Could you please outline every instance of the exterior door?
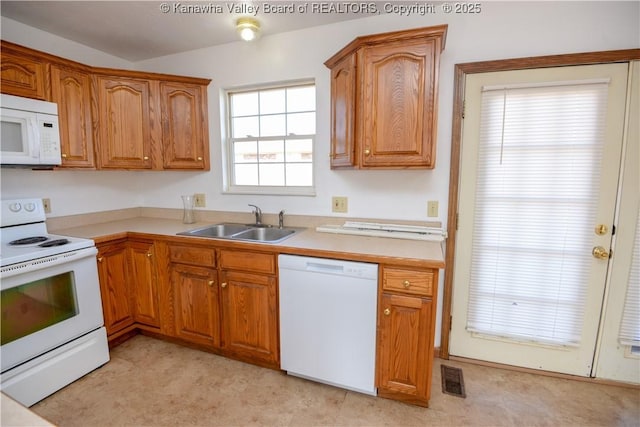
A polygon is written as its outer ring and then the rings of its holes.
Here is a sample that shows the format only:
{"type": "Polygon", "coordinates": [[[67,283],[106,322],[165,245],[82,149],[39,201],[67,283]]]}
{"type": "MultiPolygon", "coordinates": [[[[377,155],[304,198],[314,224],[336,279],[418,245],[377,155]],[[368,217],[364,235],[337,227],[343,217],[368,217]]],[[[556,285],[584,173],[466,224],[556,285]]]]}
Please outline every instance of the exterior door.
{"type": "Polygon", "coordinates": [[[591,376],[607,275],[615,212],[625,114],[628,64],[609,64],[474,74],[467,76],[465,84],[465,117],[463,126],[458,221],[454,274],[454,287],[450,354],[511,365],[583,376],[591,376]]]}

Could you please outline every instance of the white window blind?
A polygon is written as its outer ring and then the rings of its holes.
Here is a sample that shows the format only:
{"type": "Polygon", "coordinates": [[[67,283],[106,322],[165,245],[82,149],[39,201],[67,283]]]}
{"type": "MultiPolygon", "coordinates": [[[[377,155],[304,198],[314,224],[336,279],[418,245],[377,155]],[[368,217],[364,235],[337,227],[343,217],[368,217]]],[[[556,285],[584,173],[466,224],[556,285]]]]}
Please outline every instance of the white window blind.
{"type": "Polygon", "coordinates": [[[479,143],[467,330],[488,335],[555,345],[579,345],[591,258],[592,232],[596,214],[600,164],[604,137],[608,81],[591,81],[582,83],[539,85],[529,87],[483,88],[480,138],[479,143]]]}
{"type": "Polygon", "coordinates": [[[631,267],[629,277],[628,285],[619,337],[620,344],[631,346],[640,346],[640,211],[637,218],[634,244],[631,267]]]}

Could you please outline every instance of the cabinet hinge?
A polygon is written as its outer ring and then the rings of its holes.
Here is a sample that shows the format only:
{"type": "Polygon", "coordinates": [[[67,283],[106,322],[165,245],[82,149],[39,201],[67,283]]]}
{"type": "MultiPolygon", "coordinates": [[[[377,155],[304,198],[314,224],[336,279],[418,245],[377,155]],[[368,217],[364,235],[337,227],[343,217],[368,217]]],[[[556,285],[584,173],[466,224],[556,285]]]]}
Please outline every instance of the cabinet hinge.
{"type": "Polygon", "coordinates": [[[456,213],[455,218],[455,228],[457,232],[458,228],[459,215],[460,214],[456,213]]]}
{"type": "Polygon", "coordinates": [[[452,329],[452,316],[450,316],[449,323],[449,331],[453,330],[452,329]]]}
{"type": "Polygon", "coordinates": [[[616,234],[616,226],[614,225],[612,225],[612,236],[616,234]]]}
{"type": "Polygon", "coordinates": [[[461,116],[463,120],[465,118],[466,106],[466,100],[463,100],[462,107],[462,109],[461,116]]]}

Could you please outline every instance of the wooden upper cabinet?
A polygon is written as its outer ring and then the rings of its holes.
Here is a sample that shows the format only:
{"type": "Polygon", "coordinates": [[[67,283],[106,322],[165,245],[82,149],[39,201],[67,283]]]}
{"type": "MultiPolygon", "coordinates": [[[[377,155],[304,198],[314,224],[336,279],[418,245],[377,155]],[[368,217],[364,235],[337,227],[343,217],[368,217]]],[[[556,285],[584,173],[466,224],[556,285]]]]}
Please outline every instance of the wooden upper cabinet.
{"type": "Polygon", "coordinates": [[[152,148],[154,144],[154,114],[152,94],[152,82],[147,80],[100,76],[96,76],[97,84],[97,155],[99,168],[136,169],[149,169],[153,168],[152,159],[152,148]]]}
{"type": "Polygon", "coordinates": [[[95,164],[92,128],[91,103],[90,91],[91,87],[91,78],[88,72],[52,65],[51,70],[51,101],[58,103],[58,109],[61,139],[62,167],[94,168],[95,164]]]}
{"type": "Polygon", "coordinates": [[[331,101],[332,107],[331,122],[331,167],[380,168],[398,169],[407,168],[431,168],[435,166],[439,56],[444,47],[447,25],[367,36],[358,38],[324,63],[331,69],[331,101]]]}
{"type": "Polygon", "coordinates": [[[206,104],[206,87],[179,83],[160,82],[160,90],[163,157],[163,168],[168,169],[192,169],[209,170],[208,132],[206,104]]]}
{"type": "Polygon", "coordinates": [[[332,167],[352,166],[355,160],[354,130],[355,122],[355,110],[356,66],[355,55],[349,55],[337,63],[331,70],[331,163],[332,167]]]}
{"type": "Polygon", "coordinates": [[[1,60],[1,91],[6,94],[44,100],[48,98],[46,82],[47,74],[47,65],[44,61],[28,56],[21,52],[15,52],[11,49],[3,42],[1,60]]]}

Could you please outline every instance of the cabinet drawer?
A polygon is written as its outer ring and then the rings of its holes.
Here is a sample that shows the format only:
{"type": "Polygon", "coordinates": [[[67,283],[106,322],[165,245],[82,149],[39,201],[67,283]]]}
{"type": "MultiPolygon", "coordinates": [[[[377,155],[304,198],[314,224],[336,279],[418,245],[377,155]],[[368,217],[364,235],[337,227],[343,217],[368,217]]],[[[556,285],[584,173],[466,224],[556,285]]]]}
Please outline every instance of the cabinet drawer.
{"type": "Polygon", "coordinates": [[[220,266],[224,269],[231,269],[243,271],[248,271],[271,274],[275,274],[275,256],[272,254],[268,254],[243,251],[221,250],[220,253],[220,266]]]}
{"type": "Polygon", "coordinates": [[[170,261],[175,263],[188,264],[206,267],[216,267],[215,249],[209,248],[182,246],[172,245],[169,249],[170,251],[170,261]]]}
{"type": "Polygon", "coordinates": [[[383,270],[383,289],[390,291],[399,291],[405,293],[426,296],[433,296],[433,291],[434,273],[430,270],[420,271],[385,267],[383,270]]]}

